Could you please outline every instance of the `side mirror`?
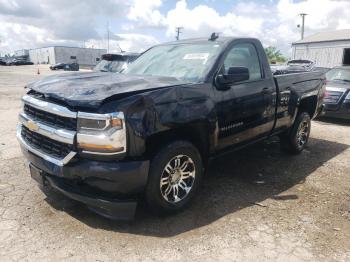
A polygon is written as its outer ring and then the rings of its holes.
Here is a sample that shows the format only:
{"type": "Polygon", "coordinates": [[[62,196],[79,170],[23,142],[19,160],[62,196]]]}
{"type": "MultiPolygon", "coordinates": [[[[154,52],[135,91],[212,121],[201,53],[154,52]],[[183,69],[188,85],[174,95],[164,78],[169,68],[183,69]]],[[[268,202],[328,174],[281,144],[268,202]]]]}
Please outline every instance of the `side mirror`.
{"type": "Polygon", "coordinates": [[[228,89],[231,84],[247,80],[250,78],[249,69],[245,67],[230,67],[228,70],[227,74],[221,74],[217,76],[216,81],[220,90],[224,90],[228,89]]]}

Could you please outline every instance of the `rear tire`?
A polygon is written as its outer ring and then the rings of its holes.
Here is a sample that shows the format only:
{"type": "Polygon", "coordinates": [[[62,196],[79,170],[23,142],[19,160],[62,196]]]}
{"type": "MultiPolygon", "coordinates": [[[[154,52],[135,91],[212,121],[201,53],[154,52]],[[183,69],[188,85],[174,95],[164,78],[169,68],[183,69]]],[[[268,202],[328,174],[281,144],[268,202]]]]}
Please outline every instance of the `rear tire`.
{"type": "Polygon", "coordinates": [[[145,193],[147,203],[151,210],[157,214],[177,212],[187,206],[193,198],[201,181],[203,170],[201,157],[196,147],[187,141],[179,140],[171,143],[163,147],[156,153],[151,162],[148,182],[145,193]]]}
{"type": "Polygon", "coordinates": [[[301,153],[307,144],[311,129],[311,119],[309,114],[305,112],[301,112],[297,117],[293,125],[289,131],[287,133],[280,136],[281,142],[281,149],[286,152],[295,155],[301,153]]]}

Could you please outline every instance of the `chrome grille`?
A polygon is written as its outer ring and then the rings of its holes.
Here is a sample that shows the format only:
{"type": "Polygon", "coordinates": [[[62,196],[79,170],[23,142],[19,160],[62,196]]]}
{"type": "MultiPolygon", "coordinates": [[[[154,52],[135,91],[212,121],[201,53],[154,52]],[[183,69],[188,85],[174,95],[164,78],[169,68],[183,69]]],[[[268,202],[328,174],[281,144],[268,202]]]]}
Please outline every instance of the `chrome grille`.
{"type": "Polygon", "coordinates": [[[29,116],[33,119],[42,123],[48,124],[50,126],[69,130],[76,131],[77,127],[77,120],[78,119],[74,118],[65,117],[54,114],[38,109],[27,104],[24,104],[24,113],[29,116]]]}
{"type": "Polygon", "coordinates": [[[23,112],[19,114],[19,121],[20,123],[17,128],[17,137],[24,152],[30,152],[50,162],[59,166],[63,166],[69,163],[76,155],[75,140],[77,124],[77,112],[71,111],[67,108],[58,104],[49,102],[32,96],[33,95],[24,95],[22,99],[24,103],[23,112]]]}
{"type": "Polygon", "coordinates": [[[34,148],[51,156],[57,158],[63,158],[67,156],[72,150],[73,152],[73,145],[60,142],[57,141],[49,138],[45,136],[41,135],[30,130],[26,127],[22,125],[21,130],[21,136],[24,141],[29,145],[34,148]]]}

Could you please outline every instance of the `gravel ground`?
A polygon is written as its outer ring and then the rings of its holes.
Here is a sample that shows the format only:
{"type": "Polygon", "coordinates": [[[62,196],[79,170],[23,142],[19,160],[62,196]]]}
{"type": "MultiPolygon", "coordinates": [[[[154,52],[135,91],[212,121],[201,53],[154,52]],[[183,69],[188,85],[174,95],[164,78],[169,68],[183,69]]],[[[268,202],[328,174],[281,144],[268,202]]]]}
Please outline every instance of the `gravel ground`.
{"type": "Polygon", "coordinates": [[[331,261],[350,261],[350,123],[314,121],[308,148],[300,156],[289,156],[280,152],[276,139],[261,143],[213,162],[197,198],[187,210],[176,215],[161,218],[152,216],[141,206],[138,211],[135,221],[127,223],[111,221],[94,214],[84,206],[52,191],[43,193],[31,178],[15,137],[17,116],[21,108],[20,97],[26,92],[23,88],[26,83],[55,72],[50,72],[46,66],[40,66],[41,75],[37,75],[37,66],[22,66],[18,67],[0,67],[0,261],[55,261],[59,260],[80,261],[150,261],[157,260],[178,261],[331,261]]]}

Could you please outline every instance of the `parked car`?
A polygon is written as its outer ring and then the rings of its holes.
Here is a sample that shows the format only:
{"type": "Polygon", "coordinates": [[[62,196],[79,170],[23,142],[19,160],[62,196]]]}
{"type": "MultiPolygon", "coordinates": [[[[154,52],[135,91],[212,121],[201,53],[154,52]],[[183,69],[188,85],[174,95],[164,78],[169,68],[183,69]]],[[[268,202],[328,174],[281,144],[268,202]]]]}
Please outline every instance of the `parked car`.
{"type": "Polygon", "coordinates": [[[12,65],[18,66],[23,65],[33,65],[34,63],[29,61],[23,60],[16,60],[12,62],[12,65]]]}
{"type": "Polygon", "coordinates": [[[14,61],[14,58],[8,58],[6,61],[6,66],[11,66],[14,61]]]}
{"type": "Polygon", "coordinates": [[[33,65],[33,63],[25,59],[12,58],[8,58],[6,61],[6,65],[8,66],[12,66],[27,65],[33,65]]]}
{"type": "Polygon", "coordinates": [[[94,68],[94,71],[107,72],[119,72],[126,68],[128,64],[135,60],[139,55],[138,53],[129,53],[123,52],[125,53],[115,54],[106,54],[102,55],[101,60],[94,68]]]}
{"type": "Polygon", "coordinates": [[[289,70],[302,71],[313,71],[311,70],[315,67],[315,63],[313,61],[307,60],[297,59],[295,60],[291,60],[287,62],[287,66],[289,67],[289,70]]]}
{"type": "Polygon", "coordinates": [[[64,63],[57,63],[55,64],[50,66],[50,69],[53,70],[57,70],[64,69],[64,68],[66,64],[64,63]]]}
{"type": "Polygon", "coordinates": [[[24,154],[29,161],[31,176],[41,185],[51,186],[71,198],[86,204],[94,211],[108,217],[129,218],[133,216],[139,198],[144,198],[151,209],[157,212],[174,212],[186,207],[196,194],[209,160],[222,154],[238,149],[274,135],[280,135],[282,149],[292,154],[298,154],[305,148],[310,134],[311,120],[321,109],[325,81],[323,73],[309,72],[272,76],[265,52],[259,40],[251,38],[214,37],[208,39],[186,40],[163,44],[150,48],[132,63],[120,74],[108,74],[101,72],[74,73],[49,76],[27,86],[28,92],[23,98],[24,106],[17,134],[24,154]]]}
{"type": "Polygon", "coordinates": [[[61,70],[63,69],[65,71],[79,71],[79,64],[77,63],[58,63],[56,64],[55,64],[51,66],[50,67],[51,70],[61,70]]]}
{"type": "Polygon", "coordinates": [[[64,67],[64,71],[79,71],[79,64],[75,62],[73,63],[65,64],[64,67]]]}
{"type": "Polygon", "coordinates": [[[345,119],[350,119],[350,66],[343,66],[339,67],[335,67],[326,73],[327,82],[325,95],[324,100],[325,107],[322,115],[328,117],[340,118],[345,119]]]}
{"type": "Polygon", "coordinates": [[[270,65],[271,70],[274,76],[275,75],[288,74],[293,73],[297,73],[309,71],[315,71],[319,72],[323,71],[325,73],[329,70],[328,68],[318,67],[316,67],[314,62],[307,60],[291,60],[286,63],[287,64],[281,65],[273,65],[275,64],[270,65]]]}

